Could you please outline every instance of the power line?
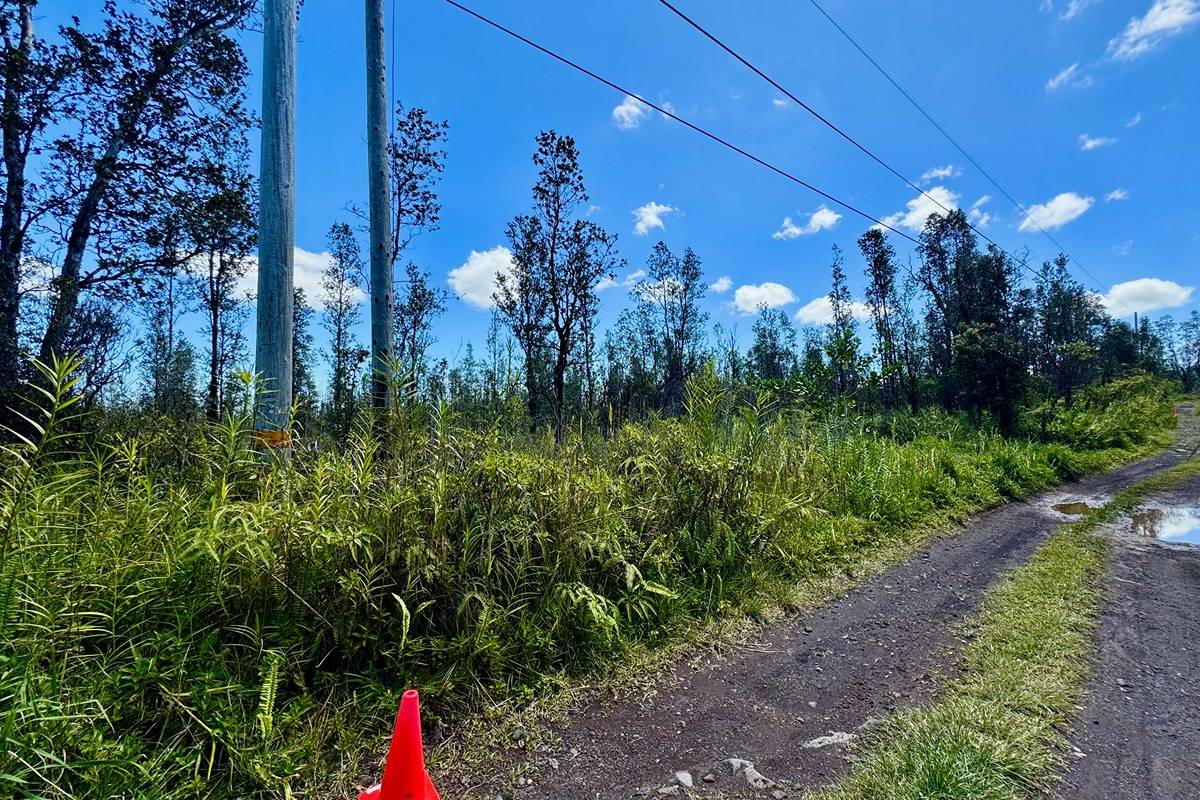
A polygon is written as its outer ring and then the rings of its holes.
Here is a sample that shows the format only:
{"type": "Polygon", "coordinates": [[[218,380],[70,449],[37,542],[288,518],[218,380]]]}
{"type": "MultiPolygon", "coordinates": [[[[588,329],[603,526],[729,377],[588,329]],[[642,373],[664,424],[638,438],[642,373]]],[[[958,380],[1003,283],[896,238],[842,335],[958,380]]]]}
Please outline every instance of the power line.
{"type": "Polygon", "coordinates": [[[1026,220],[1047,237],[1057,249],[1071,261],[1104,292],[1104,286],[1079,260],[1069,253],[1050,233],[1031,217],[1027,209],[1019,202],[958,143],[883,67],[815,0],[809,0],[812,4],[867,60],[906,99],[959,153],[1024,215],[1026,220]]]}
{"type": "MultiPolygon", "coordinates": [[[[802,100],[704,27],[667,0],[657,1],[736,60],[753,72],[859,150],[927,199],[934,203],[948,214],[953,210],[931,195],[837,125],[802,100]]],[[[1040,280],[1040,275],[1022,260],[1017,258],[983,231],[967,220],[968,226],[979,236],[1005,253],[1014,263],[1018,263],[1040,280]]]]}
{"type": "Polygon", "coordinates": [[[749,152],[741,147],[661,106],[642,98],[626,88],[547,48],[454,0],[443,0],[448,4],[481,22],[527,45],[571,68],[627,96],[633,97],[639,102],[686,127],[785,178],[804,187],[843,208],[919,246],[920,242],[915,238],[845,201],[826,192],[785,170],[749,152]]]}

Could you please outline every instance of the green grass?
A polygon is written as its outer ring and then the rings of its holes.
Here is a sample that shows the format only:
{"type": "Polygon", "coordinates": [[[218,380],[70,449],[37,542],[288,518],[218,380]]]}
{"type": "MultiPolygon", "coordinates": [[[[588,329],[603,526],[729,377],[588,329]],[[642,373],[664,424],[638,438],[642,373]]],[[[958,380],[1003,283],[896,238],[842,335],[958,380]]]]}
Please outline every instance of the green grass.
{"type": "Polygon", "coordinates": [[[974,637],[962,656],[962,673],[932,706],[904,711],[884,723],[870,739],[847,780],[816,796],[821,800],[853,800],[870,798],[1003,800],[1037,797],[1051,787],[1055,773],[1064,765],[1060,754],[1066,743],[1062,735],[1080,698],[1089,663],[1101,594],[1098,581],[1104,565],[1106,541],[1090,531],[1132,509],[1144,496],[1200,473],[1200,462],[1192,461],[1121,492],[1100,511],[1057,532],[1026,565],[1016,569],[987,593],[980,610],[969,624],[974,637]]]}
{"type": "Polygon", "coordinates": [[[500,703],[518,705],[672,638],[696,621],[756,612],[790,599],[797,584],[860,569],[878,553],[914,542],[937,523],[1161,447],[1170,436],[1170,386],[1142,377],[1086,394],[1074,410],[1058,412],[1052,441],[1007,440],[938,411],[882,423],[852,415],[820,417],[776,410],[768,398],[739,407],[707,372],[689,387],[687,416],[621,427],[610,440],[575,435],[560,449],[550,439],[461,426],[448,409],[401,408],[387,422],[386,439],[363,423],[340,452],[299,451],[288,464],[265,464],[249,449],[246,417],[197,428],[162,419],[72,418],[70,364],[47,376],[50,392],[28,440],[6,450],[0,470],[0,790],[25,797],[334,797],[351,795],[365,754],[376,754],[404,688],[420,687],[429,715],[454,721],[500,703]]]}

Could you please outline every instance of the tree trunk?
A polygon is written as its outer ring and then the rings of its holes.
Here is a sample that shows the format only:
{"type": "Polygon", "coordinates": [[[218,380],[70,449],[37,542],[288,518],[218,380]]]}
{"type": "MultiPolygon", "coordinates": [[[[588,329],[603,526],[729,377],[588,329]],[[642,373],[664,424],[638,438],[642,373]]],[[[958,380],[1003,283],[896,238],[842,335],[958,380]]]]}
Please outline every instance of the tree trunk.
{"type": "Polygon", "coordinates": [[[33,36],[32,3],[27,0],[20,3],[20,42],[15,53],[11,54],[6,64],[5,89],[3,101],[3,155],[6,175],[5,198],[0,225],[0,415],[7,416],[5,410],[14,400],[20,378],[20,356],[18,336],[20,266],[24,240],[25,171],[27,152],[22,142],[22,101],[33,36]]]}
{"type": "Polygon", "coordinates": [[[214,255],[209,253],[209,293],[208,300],[209,304],[210,342],[209,378],[206,408],[206,416],[211,421],[218,421],[220,417],[219,396],[220,364],[219,341],[220,311],[220,299],[217,287],[220,279],[214,281],[214,255]]]}
{"type": "Polygon", "coordinates": [[[560,342],[556,354],[553,377],[555,437],[556,445],[561,446],[564,436],[564,414],[565,376],[570,354],[570,341],[564,337],[560,342]]]}

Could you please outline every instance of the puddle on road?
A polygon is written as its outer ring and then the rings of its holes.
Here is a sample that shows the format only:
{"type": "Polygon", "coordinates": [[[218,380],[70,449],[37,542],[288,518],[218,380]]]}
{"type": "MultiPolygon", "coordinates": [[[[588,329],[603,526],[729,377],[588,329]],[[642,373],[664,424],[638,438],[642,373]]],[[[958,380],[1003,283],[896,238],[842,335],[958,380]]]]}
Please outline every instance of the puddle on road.
{"type": "Polygon", "coordinates": [[[1085,502],[1078,501],[1067,502],[1059,503],[1052,506],[1053,510],[1068,516],[1080,517],[1085,516],[1095,510],[1094,508],[1085,502]]]}
{"type": "Polygon", "coordinates": [[[1167,542],[1200,545],[1200,507],[1157,508],[1151,508],[1136,512],[1130,518],[1130,531],[1136,535],[1151,537],[1167,542]]]}

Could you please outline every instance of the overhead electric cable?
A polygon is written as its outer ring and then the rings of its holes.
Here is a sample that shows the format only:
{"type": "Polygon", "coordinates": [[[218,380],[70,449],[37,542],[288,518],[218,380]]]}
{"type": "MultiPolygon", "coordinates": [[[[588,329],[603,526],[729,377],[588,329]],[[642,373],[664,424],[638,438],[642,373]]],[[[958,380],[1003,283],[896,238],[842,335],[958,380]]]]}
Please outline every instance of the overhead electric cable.
{"type": "Polygon", "coordinates": [[[753,154],[737,145],[659,105],[644,99],[633,92],[560,54],[555,52],[454,0],[443,0],[448,4],[493,28],[521,42],[624,95],[632,97],[646,106],[775,173],[808,189],[835,204],[919,246],[919,240],[845,201],[824,191],[791,173],[753,154]]]}
{"type": "Polygon", "coordinates": [[[1025,207],[1020,203],[986,170],[965,149],[961,144],[944,129],[857,41],[815,0],[809,0],[812,4],[873,67],[953,146],[957,149],[960,154],[1024,215],[1025,219],[1047,237],[1056,248],[1078,267],[1081,272],[1093,281],[1101,291],[1105,291],[1104,285],[1074,256],[1067,252],[1054,236],[1034,219],[1025,207]]]}
{"type": "MultiPolygon", "coordinates": [[[[668,0],[657,0],[661,4],[740,63],[749,69],[859,150],[948,214],[953,210],[934,197],[870,150],[841,128],[806,103],[707,29],[686,14],[668,0]]],[[[968,219],[967,224],[976,234],[1006,254],[1014,263],[1018,263],[1040,280],[1040,274],[1022,260],[1017,258],[968,219]]]]}

